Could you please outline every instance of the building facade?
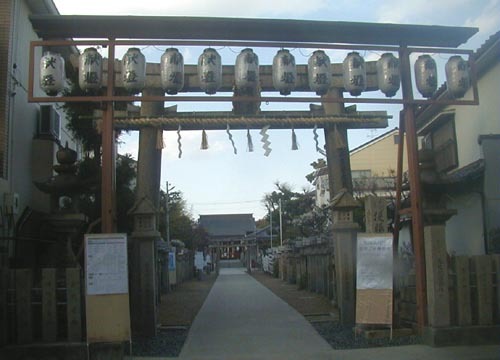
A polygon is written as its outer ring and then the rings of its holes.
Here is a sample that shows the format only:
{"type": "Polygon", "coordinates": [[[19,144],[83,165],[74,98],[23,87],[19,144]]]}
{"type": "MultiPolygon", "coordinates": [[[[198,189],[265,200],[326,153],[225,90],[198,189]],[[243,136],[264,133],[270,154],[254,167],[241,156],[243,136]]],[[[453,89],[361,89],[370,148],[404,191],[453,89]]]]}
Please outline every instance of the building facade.
{"type": "Polygon", "coordinates": [[[216,215],[200,215],[199,220],[199,225],[207,232],[209,239],[209,246],[220,248],[220,259],[224,260],[229,259],[239,259],[248,241],[255,240],[256,225],[255,220],[252,214],[218,214],[216,215]],[[252,235],[254,238],[248,238],[248,235],[252,235]]]}
{"type": "MultiPolygon", "coordinates": [[[[424,109],[417,116],[418,134],[421,140],[421,148],[432,150],[438,177],[432,186],[441,188],[445,195],[442,199],[447,209],[456,209],[457,213],[446,222],[446,240],[449,253],[459,255],[480,255],[490,253],[500,253],[500,178],[500,104],[498,100],[500,89],[500,31],[488,39],[474,54],[478,78],[478,89],[480,101],[479,106],[431,106],[424,109]]],[[[445,85],[437,95],[443,97],[448,96],[445,85]]],[[[473,98],[471,88],[464,98],[473,98]]]]}
{"type": "MultiPolygon", "coordinates": [[[[374,195],[387,198],[393,196],[395,191],[395,180],[397,165],[397,151],[399,140],[399,132],[398,128],[394,128],[350,151],[350,162],[354,196],[360,198],[370,195],[374,195]]],[[[328,205],[330,200],[328,176],[326,167],[318,169],[316,174],[316,178],[314,183],[316,188],[316,206],[321,207],[328,205]]],[[[406,149],[405,151],[403,165],[403,171],[407,171],[406,149]]]]}
{"type": "MultiPolygon", "coordinates": [[[[40,40],[33,29],[29,19],[30,15],[58,14],[57,8],[51,0],[4,0],[0,9],[0,90],[0,226],[5,237],[13,237],[15,225],[26,207],[41,212],[49,212],[49,196],[41,192],[34,186],[33,181],[47,179],[53,175],[52,166],[55,162],[55,154],[59,147],[67,142],[69,147],[79,151],[78,146],[66,129],[66,122],[64,114],[56,104],[42,105],[35,103],[28,103],[29,58],[27,50],[31,41],[40,40]]],[[[5,265],[13,250],[8,241],[0,241],[0,267],[5,265]]],[[[40,48],[36,55],[39,59],[42,51],[40,48]]],[[[39,75],[35,65],[35,78],[39,75]]],[[[37,95],[41,90],[35,89],[37,95]]]]}

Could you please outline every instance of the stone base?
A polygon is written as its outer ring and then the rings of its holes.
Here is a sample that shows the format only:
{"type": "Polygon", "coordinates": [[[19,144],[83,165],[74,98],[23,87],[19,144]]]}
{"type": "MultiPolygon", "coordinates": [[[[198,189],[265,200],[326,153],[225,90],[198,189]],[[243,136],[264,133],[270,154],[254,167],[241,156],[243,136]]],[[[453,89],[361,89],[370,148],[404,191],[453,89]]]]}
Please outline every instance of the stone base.
{"type": "Polygon", "coordinates": [[[51,343],[49,344],[34,344],[10,346],[0,349],[0,359],[19,360],[28,359],[51,360],[87,360],[87,343],[51,343]]]}
{"type": "Polygon", "coordinates": [[[424,329],[423,338],[424,343],[430,346],[440,347],[440,346],[463,345],[497,345],[500,338],[500,325],[492,325],[490,326],[480,326],[458,327],[434,328],[428,327],[424,329]]]}
{"type": "Polygon", "coordinates": [[[89,360],[123,360],[124,356],[124,343],[93,343],[89,345],[89,360]]]}

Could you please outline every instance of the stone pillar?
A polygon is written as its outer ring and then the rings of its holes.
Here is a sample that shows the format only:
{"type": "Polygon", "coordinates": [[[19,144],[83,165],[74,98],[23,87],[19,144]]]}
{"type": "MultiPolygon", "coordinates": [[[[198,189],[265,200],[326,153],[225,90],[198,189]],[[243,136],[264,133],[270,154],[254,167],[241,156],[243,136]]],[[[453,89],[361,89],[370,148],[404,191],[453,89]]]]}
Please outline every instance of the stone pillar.
{"type": "MultiPolygon", "coordinates": [[[[346,325],[354,325],[355,319],[355,302],[356,258],[357,226],[352,220],[338,224],[334,221],[332,242],[330,244],[335,250],[336,288],[341,324],[346,325]]],[[[325,128],[325,144],[326,148],[331,204],[341,192],[352,193],[352,182],[347,134],[347,127],[336,124],[325,128]]],[[[323,103],[325,115],[341,115],[344,111],[343,103],[328,103],[323,103]]],[[[340,89],[331,89],[325,97],[334,99],[343,97],[340,89]]]]}
{"type": "Polygon", "coordinates": [[[340,323],[345,326],[355,326],[356,292],[356,260],[357,238],[358,225],[353,220],[353,211],[358,205],[350,193],[345,188],[332,199],[331,205],[333,213],[333,233],[335,250],[334,250],[336,274],[336,288],[337,300],[339,308],[340,323]]]}
{"type": "MultiPolygon", "coordinates": [[[[134,231],[131,237],[132,246],[131,267],[131,322],[133,335],[150,336],[156,335],[157,321],[158,317],[156,275],[157,256],[155,242],[161,239],[158,230],[158,216],[161,164],[161,147],[157,146],[159,129],[154,128],[142,128],[139,135],[139,151],[138,158],[136,204],[144,199],[152,206],[156,219],[154,227],[146,231],[137,228],[141,226],[137,220],[134,225],[134,231]]],[[[159,116],[163,114],[164,108],[163,102],[143,102],[141,109],[141,116],[159,116]]],[[[145,89],[142,93],[146,96],[163,95],[163,91],[159,89],[145,89]]]]}
{"type": "Polygon", "coordinates": [[[358,225],[354,223],[338,224],[333,225],[335,244],[336,284],[337,301],[339,307],[340,323],[345,326],[351,326],[355,325],[356,277],[356,250],[358,225]]]}
{"type": "Polygon", "coordinates": [[[387,204],[385,198],[380,198],[374,195],[368,195],[365,199],[365,215],[366,233],[383,233],[387,231],[387,204]]]}
{"type": "Polygon", "coordinates": [[[445,234],[445,223],[440,224],[424,226],[425,259],[426,263],[427,292],[428,312],[428,325],[432,327],[442,327],[450,325],[450,303],[449,290],[448,267],[445,234]]]}
{"type": "MultiPolygon", "coordinates": [[[[146,195],[150,200],[157,209],[159,205],[159,201],[161,174],[161,147],[157,146],[159,129],[151,127],[145,127],[140,130],[139,135],[139,146],[137,176],[137,191],[136,198],[140,199],[146,195]]],[[[143,102],[141,109],[141,116],[162,116],[164,111],[163,102],[143,102]]],[[[144,96],[163,96],[163,90],[157,89],[145,89],[143,92],[144,96]]]]}

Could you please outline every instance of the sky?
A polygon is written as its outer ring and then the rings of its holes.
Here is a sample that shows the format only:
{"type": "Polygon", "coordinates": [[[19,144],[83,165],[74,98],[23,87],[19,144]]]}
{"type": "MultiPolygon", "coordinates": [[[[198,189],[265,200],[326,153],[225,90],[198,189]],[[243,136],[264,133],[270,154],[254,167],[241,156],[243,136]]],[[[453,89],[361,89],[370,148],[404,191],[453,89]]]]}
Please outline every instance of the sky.
{"type": "MultiPolygon", "coordinates": [[[[253,129],[251,133],[255,151],[247,152],[246,131],[232,131],[237,150],[236,156],[225,131],[207,131],[209,150],[200,150],[201,133],[197,131],[181,131],[182,157],[178,157],[177,132],[164,132],[164,148],[162,152],[161,184],[164,191],[167,181],[181,192],[194,219],[201,214],[216,214],[253,213],[256,219],[262,218],[266,212],[262,199],[266,193],[273,192],[277,181],[291,185],[294,190],[299,192],[312,187],[304,177],[313,170],[310,164],[322,156],[316,152],[312,130],[296,130],[299,148],[296,152],[291,150],[291,130],[269,130],[272,151],[268,158],[264,156],[258,131],[253,129]]],[[[500,30],[500,0],[442,0],[436,1],[418,0],[348,0],[272,0],[237,1],[233,0],[188,0],[180,1],[136,0],[105,1],[99,0],[53,0],[62,15],[140,15],[173,16],[237,17],[366,22],[478,27],[479,31],[462,48],[475,50],[491,35],[500,30]]],[[[358,105],[358,110],[384,110],[393,116],[387,129],[373,130],[349,130],[349,148],[354,148],[397,126],[397,115],[400,109],[399,105],[358,105]]],[[[137,131],[120,136],[119,153],[130,153],[137,160],[138,142],[137,131]]],[[[209,110],[231,110],[231,104],[208,104],[178,103],[178,111],[209,110]]],[[[199,47],[178,47],[184,57],[185,64],[195,64],[203,49],[199,47]]],[[[306,110],[309,104],[261,104],[261,110],[306,110]]],[[[149,46],[141,49],[149,62],[158,62],[166,47],[149,46]]],[[[234,64],[235,59],[241,48],[216,48],[221,55],[224,65],[234,64]]],[[[261,65],[270,65],[277,49],[254,49],[261,65]]],[[[313,49],[291,49],[297,64],[305,64],[313,49]]],[[[346,52],[328,51],[331,61],[341,63],[346,52]]],[[[380,54],[364,52],[365,60],[376,60],[380,54]]],[[[318,131],[320,146],[324,145],[323,131],[318,131]]],[[[444,66],[444,56],[438,54],[436,60],[444,66]]],[[[440,72],[438,83],[444,82],[444,76],[440,72]]],[[[118,58],[126,49],[117,52],[118,58]]],[[[368,97],[375,97],[374,93],[367,93],[368,97]]]]}

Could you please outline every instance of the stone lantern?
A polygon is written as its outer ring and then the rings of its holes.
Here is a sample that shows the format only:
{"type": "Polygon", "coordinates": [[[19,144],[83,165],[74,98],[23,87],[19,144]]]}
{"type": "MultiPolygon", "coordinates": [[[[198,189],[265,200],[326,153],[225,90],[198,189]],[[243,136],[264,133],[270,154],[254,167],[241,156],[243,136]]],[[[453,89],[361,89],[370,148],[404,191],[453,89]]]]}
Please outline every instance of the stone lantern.
{"type": "Polygon", "coordinates": [[[354,223],[354,217],[353,215],[354,209],[360,207],[360,205],[354,198],[346,189],[342,189],[331,201],[330,206],[333,212],[333,219],[334,227],[336,223],[337,224],[341,224],[354,223]]]}
{"type": "Polygon", "coordinates": [[[158,212],[151,200],[146,196],[137,201],[136,203],[129,211],[129,215],[133,215],[134,219],[134,225],[133,236],[147,237],[156,236],[160,235],[157,229],[157,218],[158,212]]]}

